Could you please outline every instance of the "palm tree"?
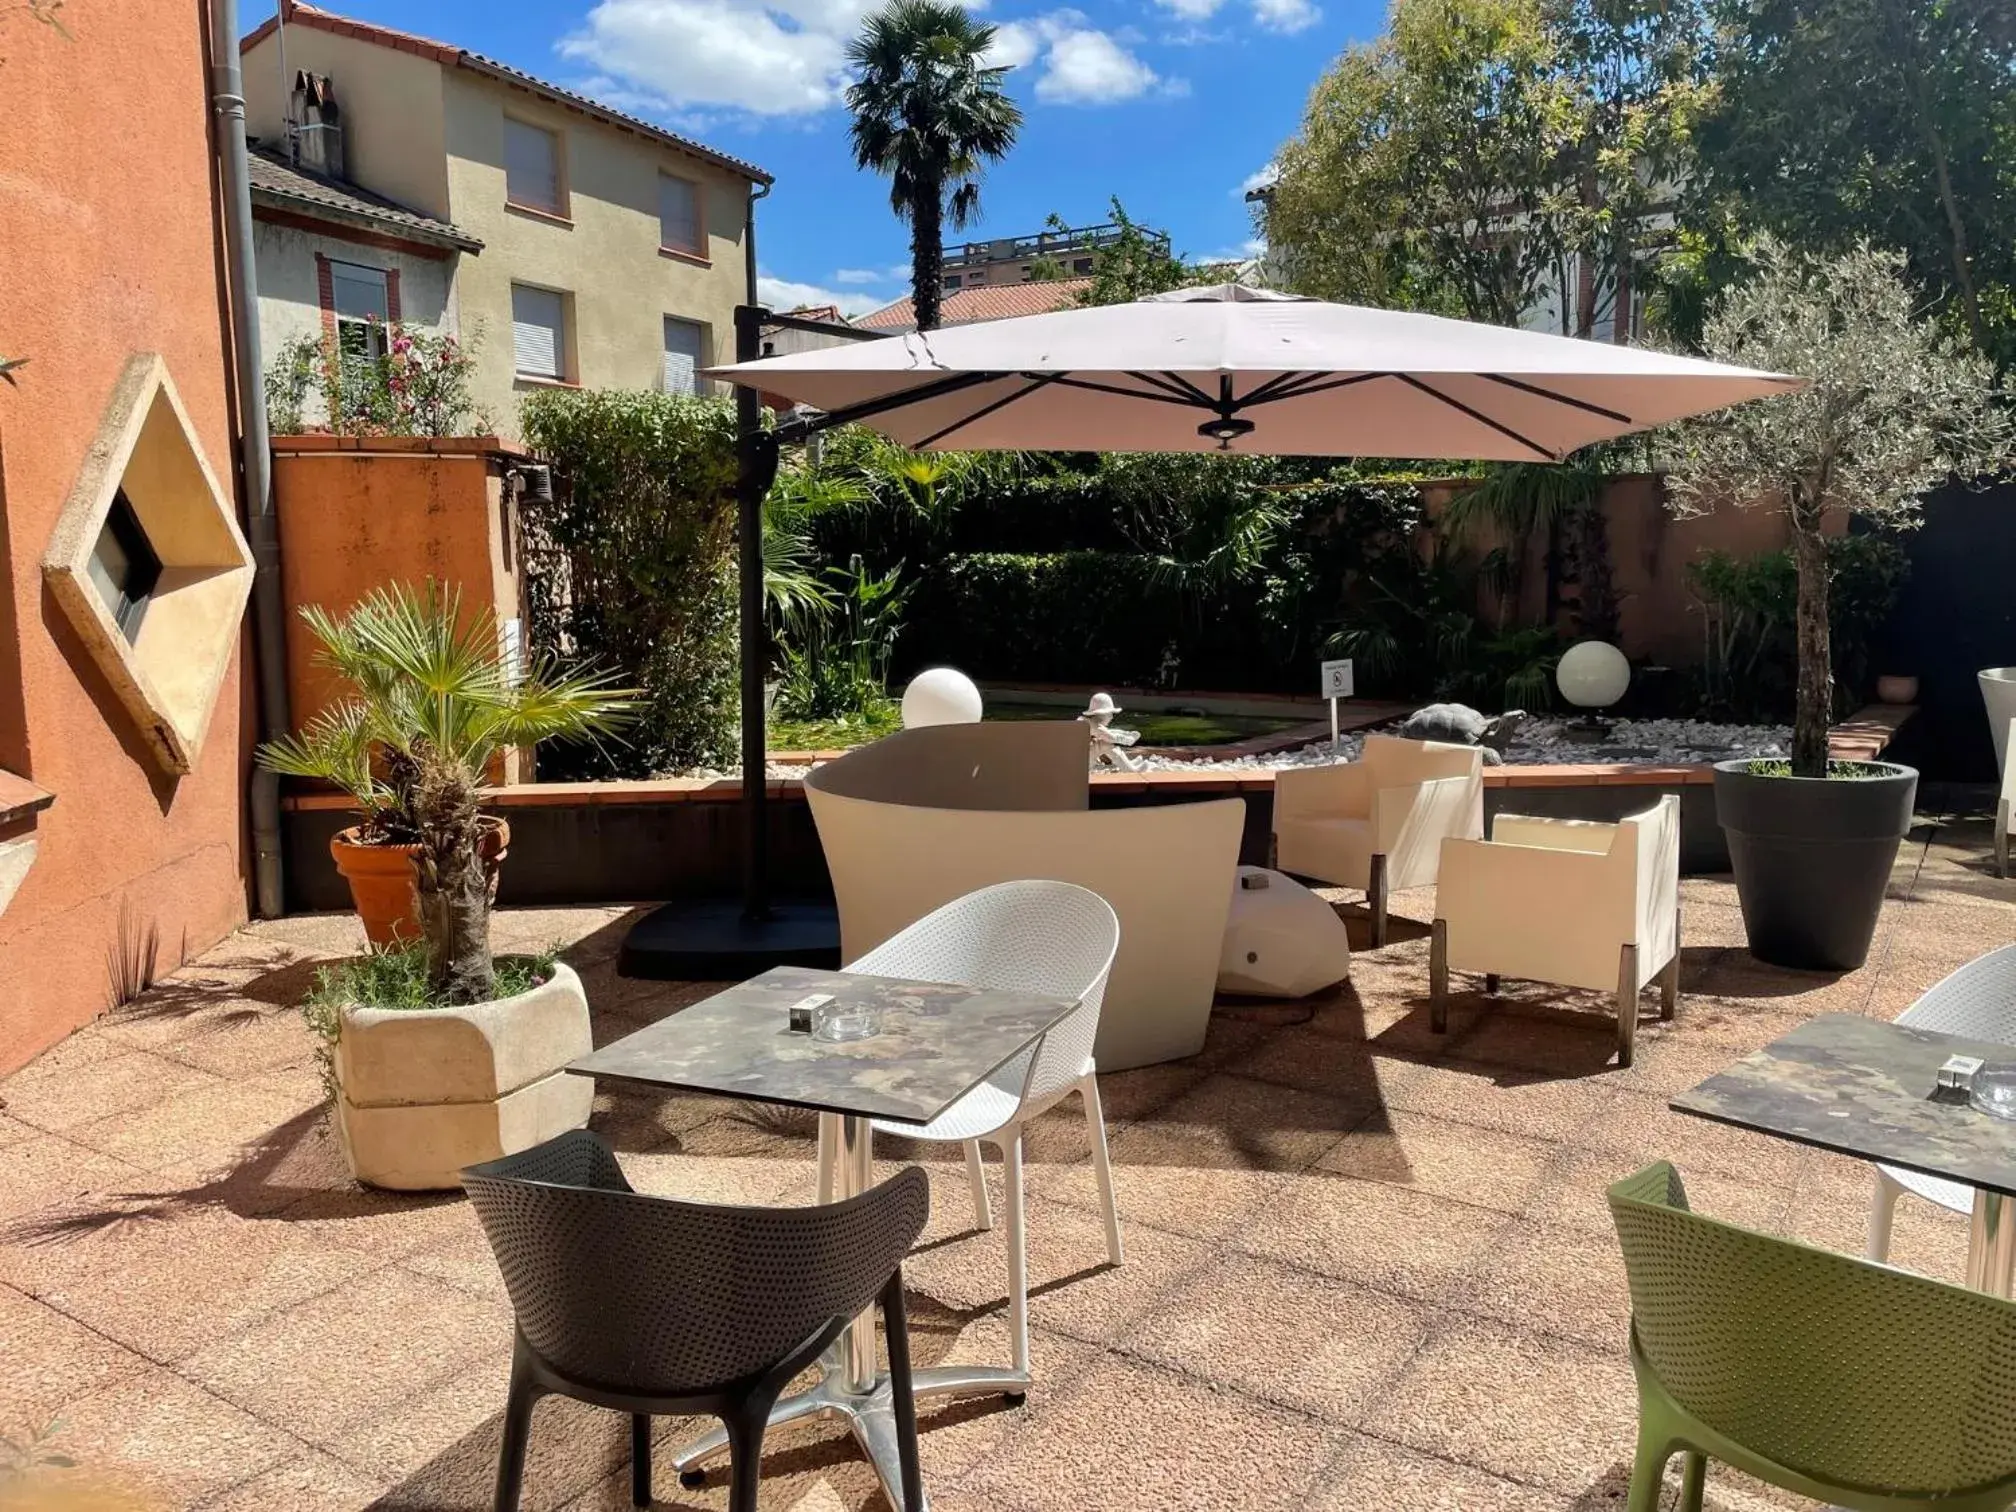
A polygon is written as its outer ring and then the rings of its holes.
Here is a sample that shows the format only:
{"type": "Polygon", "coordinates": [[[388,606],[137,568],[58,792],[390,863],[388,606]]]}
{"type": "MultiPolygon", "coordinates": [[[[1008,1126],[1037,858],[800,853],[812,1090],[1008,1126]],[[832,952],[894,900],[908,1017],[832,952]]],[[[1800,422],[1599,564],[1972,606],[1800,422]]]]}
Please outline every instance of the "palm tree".
{"type": "Polygon", "coordinates": [[[479,846],[481,792],[494,756],[548,738],[591,739],[631,719],[635,695],[599,673],[567,673],[536,657],[528,668],[508,665],[501,651],[494,613],[463,610],[459,591],[430,579],[423,590],[401,585],[376,590],[340,619],[318,606],[304,607],[302,617],[321,646],[318,661],[350,683],[353,694],[317,715],[300,733],[261,746],[257,758],[276,773],[324,780],[346,791],[363,811],[368,842],[416,845],[415,886],[427,956],[429,993],[447,1004],[482,1003],[491,999],[495,972],[489,946],[489,897],[479,846]]]}
{"type": "Polygon", "coordinates": [[[977,217],[982,163],[1003,158],[1015,141],[1023,115],[1001,87],[1007,70],[984,62],[997,31],[949,0],[894,0],[866,18],[862,31],[847,47],[848,60],[859,71],[845,98],[854,117],[851,133],[857,164],[889,176],[891,208],[910,225],[914,306],[918,330],[937,328],[942,296],[942,231],[945,221],[958,230],[977,217]]]}

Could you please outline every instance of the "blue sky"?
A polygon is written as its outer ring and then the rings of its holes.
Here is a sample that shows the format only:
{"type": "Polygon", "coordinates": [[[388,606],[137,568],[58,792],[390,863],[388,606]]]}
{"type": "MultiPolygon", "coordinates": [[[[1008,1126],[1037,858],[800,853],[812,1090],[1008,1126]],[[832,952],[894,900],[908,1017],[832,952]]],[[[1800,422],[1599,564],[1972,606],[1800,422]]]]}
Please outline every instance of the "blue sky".
{"type": "MultiPolygon", "coordinates": [[[[1020,143],[985,179],[979,236],[1032,234],[1053,210],[1075,224],[1105,220],[1109,195],[1118,194],[1135,220],[1171,231],[1177,250],[1196,256],[1238,255],[1253,233],[1243,193],[1295,125],[1311,85],[1342,46],[1378,31],[1384,0],[1083,0],[1070,7],[1035,0],[984,0],[979,13],[1002,29],[998,45],[1026,119],[1020,143]]],[[[766,298],[780,306],[835,295],[857,311],[905,293],[906,229],[889,213],[885,181],[852,166],[838,93],[840,48],[868,6],[861,0],[320,0],[328,8],[468,47],[671,126],[770,169],[778,184],[759,212],[758,245],[766,298]]],[[[265,5],[255,0],[244,11],[248,28],[262,18],[265,5]]]]}

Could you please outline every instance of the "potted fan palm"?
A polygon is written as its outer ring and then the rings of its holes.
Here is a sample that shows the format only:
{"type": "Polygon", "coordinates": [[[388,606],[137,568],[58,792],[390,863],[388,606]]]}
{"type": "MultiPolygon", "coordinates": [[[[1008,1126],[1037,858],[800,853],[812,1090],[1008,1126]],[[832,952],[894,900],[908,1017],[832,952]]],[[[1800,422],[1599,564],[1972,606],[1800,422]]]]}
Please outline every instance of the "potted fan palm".
{"type": "Polygon", "coordinates": [[[577,975],[555,959],[493,958],[488,930],[495,863],[503,853],[502,826],[479,811],[486,775],[501,752],[556,736],[582,740],[610,732],[631,717],[633,694],[600,674],[566,674],[538,659],[522,671],[505,663],[492,613],[464,612],[458,592],[430,580],[424,588],[381,588],[341,617],[311,606],[302,615],[320,644],[319,661],[349,684],[351,692],[293,736],[262,746],[258,759],[277,773],[332,782],[357,802],[362,822],[338,839],[336,851],[374,852],[413,924],[388,930],[366,956],[325,970],[305,1010],[323,1036],[340,1134],[358,1180],[404,1190],[454,1187],[463,1166],[529,1146],[586,1120],[592,1087],[561,1068],[590,1048],[587,1002],[577,975]]]}
{"type": "Polygon", "coordinates": [[[1994,398],[1992,364],[1920,314],[1900,255],[1860,246],[1836,257],[1816,259],[1766,239],[1752,249],[1752,275],[1730,291],[1704,328],[1706,355],[1739,365],[1806,375],[1807,388],[1714,413],[1680,429],[1680,461],[1669,478],[1669,502],[1683,515],[1730,500],[1784,512],[1797,570],[1797,693],[1790,759],[1722,761],[1714,771],[1718,817],[1727,835],[1750,951],[1760,959],[1794,968],[1852,970],[1865,961],[1899,844],[1911,823],[1918,773],[1895,763],[1830,759],[1829,737],[1834,701],[1825,526],[1830,516],[1853,515],[1897,530],[1917,525],[1921,494],[1955,477],[1967,481],[2009,465],[2013,440],[2009,416],[1994,398]]]}

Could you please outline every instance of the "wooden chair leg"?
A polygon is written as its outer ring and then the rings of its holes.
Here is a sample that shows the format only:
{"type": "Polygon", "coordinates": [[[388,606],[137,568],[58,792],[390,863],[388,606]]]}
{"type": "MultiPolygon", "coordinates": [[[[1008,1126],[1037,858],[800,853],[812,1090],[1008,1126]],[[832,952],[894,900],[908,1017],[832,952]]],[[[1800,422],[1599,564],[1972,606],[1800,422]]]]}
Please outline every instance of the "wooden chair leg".
{"type": "Polygon", "coordinates": [[[1633,1063],[1639,991],[1636,945],[1626,944],[1621,947],[1617,1000],[1618,1024],[1617,1029],[1619,1069],[1628,1067],[1633,1063]]]}
{"type": "Polygon", "coordinates": [[[632,1463],[632,1502],[635,1507],[648,1507],[652,1501],[651,1416],[643,1414],[633,1414],[631,1421],[632,1463]]]}
{"type": "Polygon", "coordinates": [[[1448,965],[1447,960],[1447,922],[1439,918],[1432,922],[1430,954],[1430,1007],[1432,1032],[1439,1034],[1447,1032],[1448,965]]]}
{"type": "Polygon", "coordinates": [[[505,1411],[494,1502],[495,1512],[517,1512],[520,1501],[533,1410],[541,1393],[533,1380],[525,1345],[520,1341],[515,1349],[505,1411]]]}
{"type": "Polygon", "coordinates": [[[903,1512],[923,1512],[925,1505],[920,1468],[906,1307],[900,1268],[885,1287],[881,1297],[889,1362],[893,1413],[902,1482],[903,1512]]]}
{"type": "Polygon", "coordinates": [[[1659,979],[1660,988],[1661,1018],[1665,1021],[1672,1021],[1676,1016],[1680,967],[1680,960],[1676,943],[1675,954],[1661,971],[1659,979]]]}
{"type": "Polygon", "coordinates": [[[1370,870],[1368,880],[1368,901],[1371,913],[1371,943],[1376,948],[1387,944],[1389,893],[1387,874],[1387,856],[1376,852],[1370,858],[1370,870]]]}

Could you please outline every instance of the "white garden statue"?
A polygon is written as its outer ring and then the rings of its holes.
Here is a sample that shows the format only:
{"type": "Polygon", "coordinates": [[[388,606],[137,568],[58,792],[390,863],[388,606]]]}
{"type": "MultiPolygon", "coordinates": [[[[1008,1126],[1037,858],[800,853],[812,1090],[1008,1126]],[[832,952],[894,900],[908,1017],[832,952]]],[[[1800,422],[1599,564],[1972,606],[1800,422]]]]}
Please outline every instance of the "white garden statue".
{"type": "Polygon", "coordinates": [[[1121,710],[1108,692],[1093,693],[1086,710],[1077,717],[1091,726],[1091,765],[1093,769],[1108,768],[1132,772],[1140,769],[1140,763],[1125,750],[1140,739],[1137,731],[1112,727],[1111,720],[1121,710]]]}

